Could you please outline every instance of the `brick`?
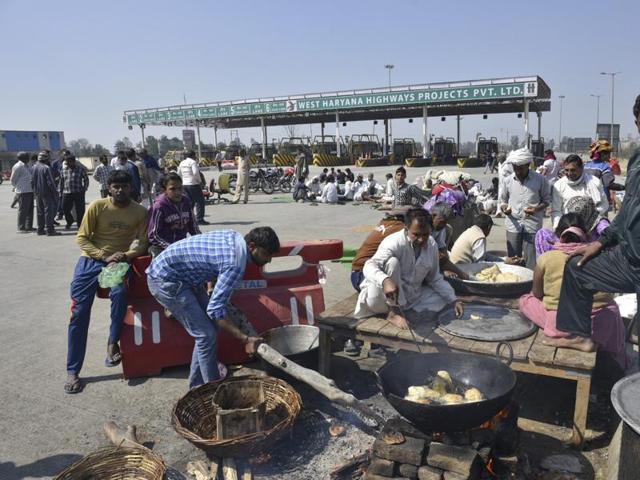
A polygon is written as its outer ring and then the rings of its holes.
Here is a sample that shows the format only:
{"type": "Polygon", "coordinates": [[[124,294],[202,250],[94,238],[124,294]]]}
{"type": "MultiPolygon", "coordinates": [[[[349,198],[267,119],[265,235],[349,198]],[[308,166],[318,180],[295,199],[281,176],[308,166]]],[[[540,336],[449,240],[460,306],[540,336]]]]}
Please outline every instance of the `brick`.
{"type": "Polygon", "coordinates": [[[426,465],[419,467],[418,472],[418,480],[442,480],[443,472],[441,469],[433,467],[426,465]]]}
{"type": "Polygon", "coordinates": [[[421,465],[426,444],[425,440],[418,439],[410,437],[405,437],[405,442],[397,445],[389,445],[379,438],[374,442],[373,449],[373,453],[378,457],[395,461],[399,463],[409,464],[417,466],[421,465]]]}
{"type": "Polygon", "coordinates": [[[398,469],[401,476],[402,476],[411,480],[416,480],[418,477],[418,466],[407,464],[401,464],[398,469]]]}
{"type": "Polygon", "coordinates": [[[371,473],[388,477],[392,477],[394,473],[395,462],[390,460],[381,458],[373,457],[367,471],[371,473]]]}
{"type": "Polygon", "coordinates": [[[473,477],[480,469],[480,460],[477,451],[469,447],[462,447],[444,444],[436,442],[432,442],[429,448],[429,452],[427,458],[427,463],[431,466],[437,467],[447,471],[457,473],[467,477],[473,477]]]}

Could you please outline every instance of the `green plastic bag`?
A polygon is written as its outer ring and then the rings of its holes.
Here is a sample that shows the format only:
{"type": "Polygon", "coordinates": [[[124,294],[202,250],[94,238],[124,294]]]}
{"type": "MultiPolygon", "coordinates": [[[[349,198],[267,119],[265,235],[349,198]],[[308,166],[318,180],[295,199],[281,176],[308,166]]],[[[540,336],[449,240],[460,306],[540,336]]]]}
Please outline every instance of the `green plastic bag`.
{"type": "Polygon", "coordinates": [[[111,288],[119,285],[123,282],[130,266],[127,262],[118,262],[116,263],[112,263],[104,267],[101,271],[98,278],[99,286],[102,288],[111,288]]]}

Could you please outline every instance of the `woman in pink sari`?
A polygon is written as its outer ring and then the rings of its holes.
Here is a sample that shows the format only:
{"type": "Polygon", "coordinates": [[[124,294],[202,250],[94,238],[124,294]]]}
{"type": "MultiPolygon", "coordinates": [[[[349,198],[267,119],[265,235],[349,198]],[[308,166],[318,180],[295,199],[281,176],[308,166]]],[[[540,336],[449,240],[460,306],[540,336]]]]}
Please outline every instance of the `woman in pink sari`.
{"type": "MultiPolygon", "coordinates": [[[[574,213],[567,213],[561,217],[555,232],[558,238],[551,249],[538,257],[534,273],[532,292],[521,297],[519,303],[521,313],[541,328],[547,337],[556,338],[570,335],[556,329],[556,317],[565,263],[568,256],[588,241],[582,218],[574,213]]],[[[628,365],[625,349],[625,328],[617,306],[611,294],[597,293],[594,297],[592,316],[592,340],[598,345],[599,349],[610,353],[621,368],[626,369],[628,365]]]]}

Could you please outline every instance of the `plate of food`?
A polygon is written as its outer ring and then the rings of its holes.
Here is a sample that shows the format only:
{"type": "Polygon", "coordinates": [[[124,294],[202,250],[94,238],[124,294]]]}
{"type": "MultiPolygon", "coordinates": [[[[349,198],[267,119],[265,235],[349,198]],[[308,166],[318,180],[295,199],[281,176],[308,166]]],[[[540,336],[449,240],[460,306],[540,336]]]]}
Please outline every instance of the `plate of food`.
{"type": "Polygon", "coordinates": [[[521,266],[495,262],[479,262],[468,264],[460,264],[456,266],[469,275],[468,281],[453,277],[446,277],[457,293],[487,296],[508,297],[520,296],[531,291],[533,276],[533,271],[521,266]]]}

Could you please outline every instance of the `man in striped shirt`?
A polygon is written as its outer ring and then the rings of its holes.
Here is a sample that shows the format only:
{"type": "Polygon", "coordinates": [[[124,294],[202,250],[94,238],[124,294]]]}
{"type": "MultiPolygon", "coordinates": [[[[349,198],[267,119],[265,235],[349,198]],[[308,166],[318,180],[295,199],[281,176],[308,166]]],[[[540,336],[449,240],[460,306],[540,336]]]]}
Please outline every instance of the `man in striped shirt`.
{"type": "Polygon", "coordinates": [[[279,239],[271,227],[259,227],[253,229],[243,238],[241,234],[230,230],[211,231],[184,239],[172,244],[153,260],[146,272],[149,289],[158,302],[171,312],[195,340],[188,387],[193,388],[208,382],[217,380],[220,376],[217,361],[217,344],[218,328],[221,327],[244,344],[245,351],[250,354],[255,352],[260,339],[245,334],[229,320],[229,299],[243,277],[249,261],[261,267],[270,262],[272,257],[280,248],[279,239]],[[215,278],[216,282],[210,298],[206,294],[205,283],[215,278]]]}
{"type": "Polygon", "coordinates": [[[99,159],[100,163],[95,170],[93,176],[94,180],[100,183],[100,192],[102,198],[107,198],[109,190],[107,181],[110,173],[114,168],[110,165],[106,155],[101,155],[99,159]]]}

